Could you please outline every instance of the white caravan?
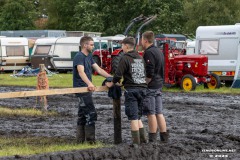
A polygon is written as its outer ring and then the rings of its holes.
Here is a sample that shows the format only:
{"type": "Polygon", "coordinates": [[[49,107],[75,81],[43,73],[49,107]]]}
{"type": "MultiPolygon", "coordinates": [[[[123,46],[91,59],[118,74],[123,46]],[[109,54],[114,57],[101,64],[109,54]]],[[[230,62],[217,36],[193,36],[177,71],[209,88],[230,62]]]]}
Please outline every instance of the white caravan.
{"type": "Polygon", "coordinates": [[[20,70],[26,66],[29,65],[29,57],[28,40],[27,38],[19,37],[0,37],[0,62],[1,66],[0,67],[1,71],[5,71],[20,70]]]}
{"type": "Polygon", "coordinates": [[[240,56],[240,44],[239,46],[240,38],[240,25],[224,25],[220,26],[201,26],[197,28],[196,33],[196,43],[195,50],[196,54],[208,55],[208,71],[213,72],[219,75],[222,81],[223,80],[233,80],[235,73],[236,68],[238,61],[237,61],[240,56]]]}
{"type": "Polygon", "coordinates": [[[57,38],[46,38],[36,39],[32,54],[31,59],[32,68],[38,68],[40,64],[44,64],[46,68],[50,70],[54,70],[63,71],[72,70],[73,63],[72,59],[75,54],[75,53],[79,51],[79,45],[81,37],[61,37],[57,38]]]}

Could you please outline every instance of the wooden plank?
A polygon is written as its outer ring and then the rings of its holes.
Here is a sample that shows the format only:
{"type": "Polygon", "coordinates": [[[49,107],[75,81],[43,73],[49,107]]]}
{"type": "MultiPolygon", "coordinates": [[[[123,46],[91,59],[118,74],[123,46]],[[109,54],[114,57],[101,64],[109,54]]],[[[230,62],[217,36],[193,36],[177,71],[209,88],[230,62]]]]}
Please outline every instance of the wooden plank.
{"type": "MultiPolygon", "coordinates": [[[[65,94],[80,93],[89,92],[87,88],[88,87],[82,87],[78,88],[69,88],[59,89],[41,90],[28,91],[10,92],[0,93],[0,99],[7,98],[25,97],[37,96],[41,96],[54,95],[65,94]]],[[[104,86],[99,86],[101,87],[96,87],[95,93],[96,92],[108,91],[108,87],[104,86]]]]}

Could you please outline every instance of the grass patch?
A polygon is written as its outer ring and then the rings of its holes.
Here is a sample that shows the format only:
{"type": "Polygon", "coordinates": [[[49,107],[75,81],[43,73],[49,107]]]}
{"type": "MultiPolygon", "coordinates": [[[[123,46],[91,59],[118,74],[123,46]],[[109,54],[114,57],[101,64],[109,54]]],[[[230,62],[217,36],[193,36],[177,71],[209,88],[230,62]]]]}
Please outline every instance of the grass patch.
{"type": "MultiPolygon", "coordinates": [[[[31,87],[35,87],[37,83],[37,77],[15,77],[9,76],[12,74],[0,74],[1,86],[18,86],[31,87]]],[[[51,87],[56,88],[54,87],[61,88],[72,88],[73,81],[72,80],[72,74],[70,73],[66,73],[68,74],[58,74],[48,77],[50,89],[51,87]]],[[[102,83],[105,78],[101,76],[92,75],[93,80],[93,84],[96,86],[101,86],[102,83]]]]}
{"type": "Polygon", "coordinates": [[[47,112],[35,109],[31,108],[33,109],[27,109],[23,108],[19,109],[13,109],[4,107],[0,107],[0,117],[5,117],[16,116],[33,117],[50,116],[57,116],[58,114],[57,112],[53,111],[47,111],[47,112]]]}
{"type": "MultiPolygon", "coordinates": [[[[191,91],[189,92],[196,93],[214,93],[218,94],[216,93],[221,94],[240,94],[240,90],[239,88],[235,88],[225,87],[226,86],[221,87],[218,89],[212,89],[214,90],[205,88],[204,87],[203,85],[199,85],[197,86],[195,91],[191,91]]],[[[181,87],[174,87],[168,88],[165,87],[164,86],[163,91],[174,92],[186,92],[188,91],[184,91],[179,88],[181,87]]]]}
{"type": "MultiPolygon", "coordinates": [[[[35,87],[37,82],[36,79],[38,78],[34,77],[13,77],[9,76],[12,74],[0,74],[1,86],[16,86],[31,87],[35,87]]],[[[49,81],[49,84],[50,88],[72,88],[72,74],[70,73],[66,73],[68,74],[57,74],[50,77],[48,77],[49,81]]],[[[200,86],[197,86],[196,90],[190,92],[203,93],[212,93],[231,94],[240,94],[240,89],[235,89],[228,87],[222,87],[219,89],[212,90],[203,88],[203,85],[198,85],[200,86]]],[[[93,75],[92,77],[93,83],[95,86],[101,86],[102,83],[105,78],[101,76],[97,75],[93,75]]],[[[180,87],[174,87],[168,88],[164,87],[163,90],[164,91],[175,92],[185,92],[180,89],[180,87]]]]}
{"type": "Polygon", "coordinates": [[[29,155],[40,154],[44,153],[62,151],[79,150],[81,149],[98,148],[107,146],[99,142],[93,145],[87,144],[88,143],[82,144],[78,144],[74,143],[74,140],[65,139],[57,137],[57,138],[37,137],[18,138],[12,137],[0,137],[0,156],[7,156],[22,155],[20,156],[29,155]]]}

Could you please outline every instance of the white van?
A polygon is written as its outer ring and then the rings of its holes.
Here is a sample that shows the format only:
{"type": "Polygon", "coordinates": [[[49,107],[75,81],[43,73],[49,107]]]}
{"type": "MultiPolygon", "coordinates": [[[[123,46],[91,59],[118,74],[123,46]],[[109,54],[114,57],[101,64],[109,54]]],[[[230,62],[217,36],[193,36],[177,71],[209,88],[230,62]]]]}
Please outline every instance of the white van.
{"type": "Polygon", "coordinates": [[[1,66],[0,67],[1,71],[5,71],[20,70],[26,66],[29,65],[29,57],[28,40],[27,38],[19,37],[0,37],[0,62],[1,66]]]}
{"type": "Polygon", "coordinates": [[[240,38],[240,25],[222,25],[220,26],[201,26],[197,28],[196,33],[196,42],[195,51],[197,54],[206,55],[208,56],[208,71],[213,72],[219,75],[221,80],[233,80],[237,66],[237,61],[240,55],[240,44],[239,46],[240,38]]]}
{"type": "Polygon", "coordinates": [[[72,70],[73,63],[72,58],[72,54],[78,52],[79,50],[79,45],[81,37],[61,37],[57,38],[45,38],[37,39],[33,48],[33,51],[31,56],[31,60],[32,68],[38,68],[40,64],[44,64],[47,69],[52,70],[59,70],[57,71],[66,70],[72,70]]]}

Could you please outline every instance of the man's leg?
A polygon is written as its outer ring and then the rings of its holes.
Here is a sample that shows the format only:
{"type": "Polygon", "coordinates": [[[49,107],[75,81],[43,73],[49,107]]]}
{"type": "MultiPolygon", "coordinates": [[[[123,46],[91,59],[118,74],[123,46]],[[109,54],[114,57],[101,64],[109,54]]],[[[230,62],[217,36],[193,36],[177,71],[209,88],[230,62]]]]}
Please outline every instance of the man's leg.
{"type": "Polygon", "coordinates": [[[93,93],[87,93],[85,97],[84,95],[84,102],[86,106],[85,114],[86,122],[85,129],[85,133],[86,141],[90,143],[95,143],[95,123],[97,120],[97,115],[95,107],[93,103],[92,94],[93,93]]]}
{"type": "Polygon", "coordinates": [[[139,131],[138,120],[131,120],[131,131],[133,144],[138,144],[139,146],[140,142],[140,138],[139,131]]]}
{"type": "Polygon", "coordinates": [[[130,121],[131,121],[131,130],[132,140],[133,144],[138,144],[139,146],[140,142],[139,128],[138,117],[138,102],[136,97],[135,94],[136,91],[132,90],[127,90],[124,92],[125,100],[125,113],[130,121]]]}
{"type": "Polygon", "coordinates": [[[162,100],[161,91],[159,91],[161,90],[157,91],[156,98],[156,110],[157,116],[156,114],[157,122],[160,132],[160,140],[164,142],[167,142],[168,140],[168,136],[166,124],[165,118],[163,114],[162,115],[163,111],[162,113],[163,107],[162,100]]]}
{"type": "Polygon", "coordinates": [[[155,142],[157,139],[157,122],[156,115],[150,115],[146,116],[148,117],[149,133],[149,142],[155,142]]]}
{"type": "Polygon", "coordinates": [[[165,116],[164,118],[163,114],[157,114],[157,120],[158,126],[160,130],[160,132],[166,132],[167,128],[166,130],[166,125],[165,116]]]}
{"type": "Polygon", "coordinates": [[[82,97],[78,97],[79,102],[78,111],[78,116],[77,127],[77,131],[76,135],[77,143],[84,143],[86,138],[85,137],[85,128],[86,120],[84,112],[84,107],[86,107],[84,101],[82,97]]]}
{"type": "Polygon", "coordinates": [[[139,133],[140,137],[140,143],[147,143],[146,133],[145,129],[141,120],[138,120],[139,133]]]}

